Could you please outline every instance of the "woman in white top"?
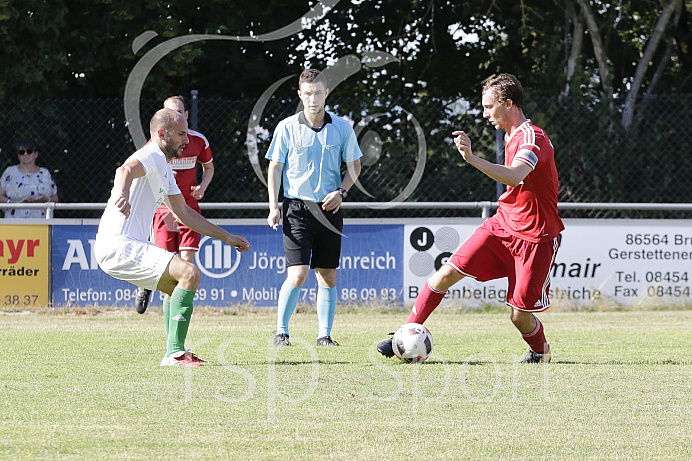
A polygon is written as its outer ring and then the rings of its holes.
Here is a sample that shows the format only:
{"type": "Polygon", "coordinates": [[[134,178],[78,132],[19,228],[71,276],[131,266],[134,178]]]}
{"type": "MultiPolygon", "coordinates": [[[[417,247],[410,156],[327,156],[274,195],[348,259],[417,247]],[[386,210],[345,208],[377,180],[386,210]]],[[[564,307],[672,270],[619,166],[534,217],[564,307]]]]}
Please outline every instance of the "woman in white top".
{"type": "MultiPolygon", "coordinates": [[[[40,167],[35,163],[39,149],[38,144],[32,140],[20,140],[15,145],[15,151],[18,157],[19,164],[8,167],[0,178],[0,203],[35,203],[58,202],[57,188],[47,168],[40,167]]],[[[46,213],[45,209],[27,209],[16,208],[5,210],[5,218],[44,218],[46,213]]]]}

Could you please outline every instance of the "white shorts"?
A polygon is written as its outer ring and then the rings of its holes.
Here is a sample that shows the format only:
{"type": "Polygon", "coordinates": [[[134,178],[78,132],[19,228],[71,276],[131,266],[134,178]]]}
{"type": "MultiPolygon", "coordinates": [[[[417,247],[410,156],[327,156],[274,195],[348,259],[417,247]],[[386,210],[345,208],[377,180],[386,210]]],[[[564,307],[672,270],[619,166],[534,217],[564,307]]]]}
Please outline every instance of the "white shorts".
{"type": "Polygon", "coordinates": [[[156,290],[159,282],[168,265],[175,254],[158,247],[149,242],[143,242],[122,236],[101,235],[97,234],[94,246],[94,255],[99,266],[105,273],[117,279],[126,281],[145,289],[156,290]]]}

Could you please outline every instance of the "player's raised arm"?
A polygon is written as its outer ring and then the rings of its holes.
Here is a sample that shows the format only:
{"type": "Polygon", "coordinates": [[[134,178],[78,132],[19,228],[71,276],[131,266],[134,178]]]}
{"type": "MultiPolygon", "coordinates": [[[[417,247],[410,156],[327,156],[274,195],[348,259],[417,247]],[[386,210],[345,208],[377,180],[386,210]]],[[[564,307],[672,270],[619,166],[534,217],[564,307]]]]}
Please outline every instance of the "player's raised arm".
{"type": "Polygon", "coordinates": [[[521,161],[515,159],[510,166],[493,163],[486,160],[473,154],[470,139],[465,131],[455,131],[451,134],[455,136],[454,143],[456,147],[466,162],[473,166],[494,180],[506,185],[513,187],[519,185],[532,170],[532,167],[521,161]]]}

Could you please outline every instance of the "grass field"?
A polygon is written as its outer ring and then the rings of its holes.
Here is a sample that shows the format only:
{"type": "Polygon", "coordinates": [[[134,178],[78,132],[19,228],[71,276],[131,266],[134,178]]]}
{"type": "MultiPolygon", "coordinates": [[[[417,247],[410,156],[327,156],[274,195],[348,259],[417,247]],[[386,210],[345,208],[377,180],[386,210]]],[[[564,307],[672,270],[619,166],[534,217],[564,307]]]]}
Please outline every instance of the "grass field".
{"type": "Polygon", "coordinates": [[[162,317],[157,311],[140,316],[130,311],[93,311],[83,315],[28,312],[0,313],[3,358],[0,368],[0,459],[197,459],[288,460],[475,459],[574,460],[599,459],[692,459],[692,311],[548,313],[541,315],[554,353],[551,365],[518,364],[527,349],[505,314],[436,312],[426,324],[435,336],[435,350],[427,363],[412,366],[376,355],[374,344],[405,321],[406,314],[356,312],[338,313],[333,335],[342,348],[315,348],[316,318],[312,313],[295,314],[291,324],[293,348],[270,348],[275,314],[251,312],[229,315],[199,312],[194,316],[188,343],[210,365],[196,369],[159,367],[164,350],[162,317]]]}

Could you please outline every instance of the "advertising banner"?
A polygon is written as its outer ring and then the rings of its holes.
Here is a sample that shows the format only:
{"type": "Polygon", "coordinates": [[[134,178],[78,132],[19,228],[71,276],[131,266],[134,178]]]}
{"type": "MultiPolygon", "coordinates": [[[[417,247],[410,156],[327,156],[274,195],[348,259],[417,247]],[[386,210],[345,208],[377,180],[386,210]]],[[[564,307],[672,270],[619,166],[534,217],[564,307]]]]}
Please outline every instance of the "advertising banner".
{"type": "MultiPolygon", "coordinates": [[[[599,302],[612,300],[631,305],[641,304],[662,306],[692,301],[692,222],[683,220],[565,220],[566,228],[551,276],[550,296],[552,304],[570,304],[583,305],[594,301],[599,302]]],[[[455,220],[454,224],[406,225],[404,232],[404,261],[406,268],[404,283],[404,302],[412,305],[421,286],[453,254],[456,249],[481,223],[481,219],[455,220]]],[[[476,307],[491,304],[504,304],[507,286],[507,278],[481,283],[466,277],[449,290],[444,302],[476,307]]]]}
{"type": "Polygon", "coordinates": [[[49,225],[1,225],[0,230],[0,307],[43,307],[49,305],[49,282],[50,278],[49,267],[49,225]]]}
{"type": "MultiPolygon", "coordinates": [[[[195,300],[197,306],[226,307],[239,303],[251,303],[257,306],[276,306],[279,290],[286,277],[286,270],[281,231],[277,232],[265,225],[222,225],[229,232],[245,236],[253,246],[249,251],[242,253],[220,241],[203,236],[195,261],[203,275],[195,300]]],[[[340,303],[379,301],[402,302],[403,260],[403,225],[350,225],[346,224],[343,231],[341,260],[337,285],[340,303]]],[[[137,290],[136,286],[112,278],[101,271],[94,260],[93,246],[97,225],[80,226],[53,226],[53,298],[56,306],[87,306],[91,305],[133,307],[137,290]]],[[[315,276],[312,272],[300,293],[300,301],[313,302],[316,296],[315,276]]],[[[163,295],[157,291],[153,302],[156,306],[163,295]]]]}

